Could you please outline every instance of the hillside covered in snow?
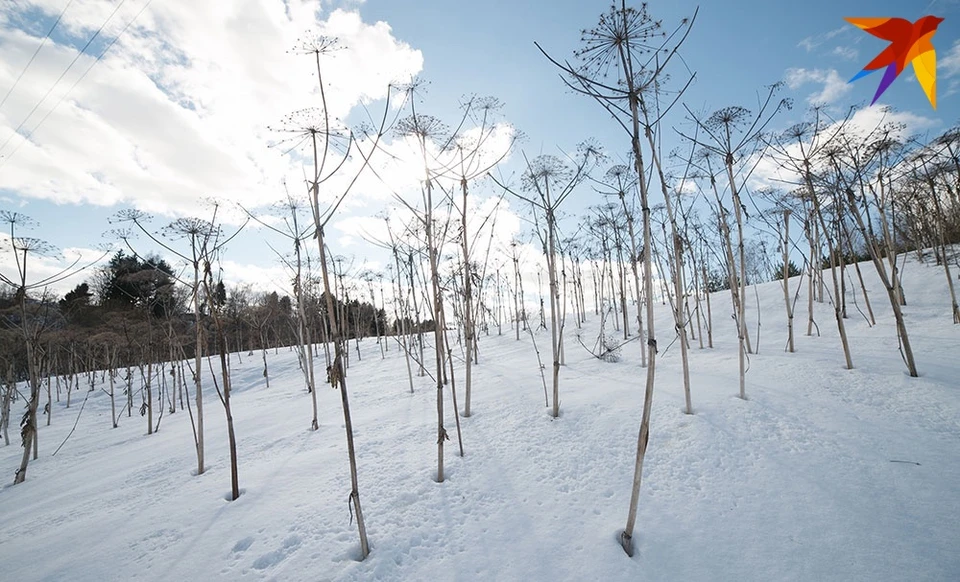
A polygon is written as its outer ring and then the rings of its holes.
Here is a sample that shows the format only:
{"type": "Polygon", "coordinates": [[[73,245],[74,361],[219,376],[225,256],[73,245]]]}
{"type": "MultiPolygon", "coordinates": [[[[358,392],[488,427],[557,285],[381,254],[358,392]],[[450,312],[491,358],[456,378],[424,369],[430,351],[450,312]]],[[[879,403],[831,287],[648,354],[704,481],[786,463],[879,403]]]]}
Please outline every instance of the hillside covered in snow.
{"type": "MultiPolygon", "coordinates": [[[[622,346],[620,362],[601,362],[582,347],[595,342],[600,318],[592,313],[581,331],[567,320],[565,365],[560,370],[561,417],[551,419],[530,334],[480,334],[471,417],[460,419],[464,456],[460,457],[449,386],[446,387],[446,480],[436,483],[436,390],[429,376],[418,377],[410,394],[404,354],[391,338],[384,358],[373,338],[353,345],[348,377],[361,493],[371,553],[363,562],[348,501],[350,486],[340,395],[326,384],[319,387],[320,430],[310,430],[312,410],[294,350],[269,350],[270,387],[263,383],[261,353],[231,355],[241,497],[230,502],[230,473],[224,415],[209,379],[205,377],[207,470],[197,477],[190,418],[185,410],[166,411],[152,436],[136,407],[112,429],[104,381],[54,405],[52,425],[39,428],[39,454],[23,484],[10,485],[21,455],[18,437],[0,451],[0,563],[6,580],[960,580],[960,325],[952,324],[943,270],[909,258],[903,271],[906,321],[921,377],[906,375],[888,302],[870,264],[863,265],[878,325],[870,326],[851,304],[847,327],[855,369],[845,370],[831,305],[815,303],[819,335],[807,336],[799,306],[795,353],[785,353],[786,321],[778,282],[748,289],[748,312],[754,351],[749,357],[745,401],[738,397],[737,344],[727,291],[713,294],[713,350],[691,340],[692,415],[684,414],[678,349],[668,307],[657,305],[660,354],[633,556],[627,558],[616,539],[626,521],[643,394],[643,378],[638,341],[622,346]]],[[[549,330],[535,334],[540,351],[549,351],[549,330]]],[[[24,404],[14,403],[14,428],[24,404]]],[[[806,286],[801,284],[798,305],[805,305],[806,286]]]]}

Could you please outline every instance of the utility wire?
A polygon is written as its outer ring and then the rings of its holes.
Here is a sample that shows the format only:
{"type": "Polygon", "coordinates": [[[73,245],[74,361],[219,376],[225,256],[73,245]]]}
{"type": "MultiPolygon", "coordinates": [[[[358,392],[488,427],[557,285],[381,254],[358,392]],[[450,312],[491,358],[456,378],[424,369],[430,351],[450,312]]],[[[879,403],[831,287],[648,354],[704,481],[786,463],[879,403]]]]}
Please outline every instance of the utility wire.
{"type": "Polygon", "coordinates": [[[0,146],[0,152],[4,149],[13,137],[18,134],[28,120],[45,101],[71,68],[83,55],[88,47],[92,44],[119,9],[120,9],[127,0],[121,0],[107,18],[100,26],[94,34],[77,54],[68,66],[60,75],[55,82],[31,110],[26,117],[0,146]]]}
{"type": "Polygon", "coordinates": [[[88,67],[66,92],[62,95],[58,101],[44,116],[40,121],[11,152],[8,156],[0,159],[0,170],[4,167],[9,160],[19,149],[40,127],[74,89],[86,76],[96,64],[100,62],[105,55],[127,30],[140,16],[152,2],[154,0],[148,0],[137,13],[124,27],[115,38],[111,41],[100,55],[88,67]]]}
{"type": "Polygon", "coordinates": [[[8,90],[0,102],[0,107],[1,109],[9,97],[15,89],[26,72],[34,61],[37,55],[58,25],[66,11],[73,2],[73,0],[69,0],[60,13],[56,20],[48,31],[46,35],[12,85],[8,90]]]}

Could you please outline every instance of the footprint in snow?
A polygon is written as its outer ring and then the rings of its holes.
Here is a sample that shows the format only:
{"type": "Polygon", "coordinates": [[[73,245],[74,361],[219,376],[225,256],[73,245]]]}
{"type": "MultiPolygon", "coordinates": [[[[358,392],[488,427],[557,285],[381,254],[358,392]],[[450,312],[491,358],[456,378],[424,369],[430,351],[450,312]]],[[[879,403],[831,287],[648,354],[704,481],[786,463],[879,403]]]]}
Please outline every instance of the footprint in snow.
{"type": "Polygon", "coordinates": [[[242,539],[237,542],[232,549],[232,553],[240,553],[245,551],[252,545],[255,540],[251,535],[247,537],[242,539]]]}
{"type": "Polygon", "coordinates": [[[302,540],[299,536],[294,534],[287,537],[283,542],[280,548],[262,555],[253,562],[252,567],[257,570],[263,570],[276,565],[283,561],[286,557],[300,546],[302,540]]]}

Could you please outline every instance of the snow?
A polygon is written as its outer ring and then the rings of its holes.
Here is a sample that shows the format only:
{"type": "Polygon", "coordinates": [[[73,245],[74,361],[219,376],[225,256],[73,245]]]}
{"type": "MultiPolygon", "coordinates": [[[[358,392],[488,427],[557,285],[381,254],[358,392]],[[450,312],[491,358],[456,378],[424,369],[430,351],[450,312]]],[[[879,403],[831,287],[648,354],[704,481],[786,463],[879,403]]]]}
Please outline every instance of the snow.
{"type": "MultiPolygon", "coordinates": [[[[900,358],[890,307],[870,264],[863,264],[878,325],[870,328],[851,303],[847,323],[855,369],[846,371],[830,304],[815,304],[821,337],[805,337],[805,284],[796,308],[797,353],[785,354],[786,327],[780,288],[774,283],[759,286],[762,332],[758,354],[750,355],[746,401],[737,398],[737,348],[727,292],[713,295],[715,349],[690,350],[694,415],[684,415],[678,344],[669,347],[670,314],[658,304],[661,356],[632,559],[616,542],[627,516],[644,378],[637,341],[624,346],[619,364],[597,361],[577,344],[572,318],[568,322],[559,419],[549,417],[529,335],[480,335],[480,363],[474,367],[474,415],[461,419],[466,456],[460,458],[448,387],[446,391],[446,482],[436,483],[436,391],[428,377],[416,378],[416,393],[409,394],[404,361],[395,342],[382,360],[374,339],[361,342],[362,360],[354,352],[347,378],[356,437],[361,499],[372,551],[364,562],[347,502],[350,487],[340,394],[326,386],[319,388],[320,430],[310,431],[311,407],[293,351],[268,352],[272,387],[264,388],[260,355],[232,359],[242,497],[229,503],[230,477],[224,415],[210,383],[204,395],[208,470],[198,477],[189,418],[185,412],[165,413],[158,433],[146,436],[146,419],[122,415],[118,429],[110,429],[109,399],[99,390],[90,394],[75,433],[56,456],[50,456],[70,431],[85,393],[75,394],[70,410],[56,402],[52,426],[39,427],[40,459],[30,463],[26,483],[0,488],[0,557],[7,580],[960,580],[960,384],[960,326],[952,325],[943,271],[910,259],[905,267],[906,318],[921,377],[910,379],[900,358]]],[[[21,453],[19,439],[0,450],[0,468],[11,481],[21,453]]],[[[600,319],[591,313],[583,339],[591,346],[600,319]]],[[[550,335],[543,329],[537,339],[546,362],[550,335]]],[[[756,348],[756,305],[752,298],[748,314],[756,348]]],[[[462,365],[457,372],[458,399],[463,402],[462,365]]],[[[22,400],[11,415],[19,420],[22,400]]]]}

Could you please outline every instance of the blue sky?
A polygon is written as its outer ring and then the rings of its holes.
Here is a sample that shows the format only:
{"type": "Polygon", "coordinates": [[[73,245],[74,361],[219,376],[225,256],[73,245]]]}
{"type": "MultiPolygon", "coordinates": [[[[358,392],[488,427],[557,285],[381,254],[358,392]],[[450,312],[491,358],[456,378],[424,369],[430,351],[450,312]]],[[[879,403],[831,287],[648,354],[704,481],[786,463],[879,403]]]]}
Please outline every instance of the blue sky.
{"type": "MultiPolygon", "coordinates": [[[[557,58],[569,58],[579,44],[581,29],[591,27],[608,6],[607,0],[502,1],[368,0],[316,4],[307,0],[245,0],[232,3],[174,0],[126,0],[90,50],[95,56],[130,22],[125,35],[60,104],[39,131],[10,155],[24,138],[10,134],[120,0],[74,0],[63,21],[0,112],[0,154],[0,206],[29,214],[42,224],[33,234],[64,248],[95,246],[110,227],[106,219],[118,209],[133,206],[171,216],[196,213],[194,192],[238,198],[250,206],[280,193],[278,175],[296,171],[266,148],[271,138],[264,125],[278,119],[283,107],[311,105],[309,64],[284,53],[303,30],[320,26],[369,48],[354,60],[343,58],[338,87],[347,119],[358,118],[353,102],[372,99],[386,79],[418,74],[430,82],[423,110],[453,122],[464,94],[495,95],[504,102],[503,117],[528,136],[521,146],[528,155],[572,150],[581,139],[594,137],[612,153],[624,151],[628,142],[597,105],[564,89],[555,69],[534,47],[535,40],[557,58]]],[[[886,44],[846,23],[843,16],[897,16],[912,20],[929,13],[946,18],[933,41],[939,55],[939,109],[933,112],[909,70],[889,88],[879,103],[895,107],[915,132],[935,134],[960,120],[960,3],[955,0],[914,1],[816,0],[801,2],[704,2],[682,53],[697,79],[682,100],[694,110],[708,112],[727,105],[753,106],[762,87],[786,79],[782,96],[795,99],[795,108],[776,121],[782,127],[799,119],[813,94],[828,98],[834,111],[869,102],[880,80],[878,74],[846,84],[886,44]]],[[[44,33],[68,0],[20,0],[0,6],[0,96],[5,95],[44,33]]],[[[236,279],[276,278],[278,269],[260,231],[250,231],[230,247],[236,279]]],[[[694,12],[696,2],[650,2],[648,11],[669,30],[694,12]]],[[[29,132],[92,61],[84,56],[19,133],[29,132]]],[[[359,198],[344,217],[369,217],[385,209],[383,197],[359,198]]],[[[377,254],[359,243],[355,233],[342,232],[343,252],[360,260],[377,254]]],[[[575,214],[596,201],[587,189],[571,198],[567,211],[575,214]]],[[[679,128],[685,122],[679,110],[666,125],[679,128]]],[[[503,171],[518,171],[519,157],[515,155],[503,171]]],[[[668,150],[676,138],[668,128],[664,137],[668,150]]],[[[687,72],[677,65],[673,76],[680,82],[687,72]]]]}
{"type": "MultiPolygon", "coordinates": [[[[462,92],[493,92],[507,104],[506,116],[531,136],[530,147],[568,145],[589,135],[610,135],[602,113],[589,101],[563,90],[555,71],[532,45],[535,40],[557,57],[568,57],[579,44],[579,29],[592,26],[608,3],[565,0],[554,2],[513,2],[498,0],[481,4],[420,2],[415,0],[367,0],[362,13],[390,22],[397,37],[411,40],[425,55],[423,76],[435,82],[432,95],[439,103],[452,101],[462,92]]],[[[844,22],[842,16],[890,14],[915,19],[924,14],[924,3],[896,1],[837,1],[779,2],[743,0],[736,2],[702,2],[697,22],[684,48],[684,57],[698,77],[684,100],[693,109],[711,110],[730,104],[751,105],[762,86],[784,79],[788,68],[836,70],[845,82],[885,47],[885,43],[844,22]],[[857,51],[852,60],[835,53],[836,49],[857,51]]],[[[954,100],[943,98],[936,116],[929,108],[917,83],[902,78],[888,90],[881,102],[953,123],[960,113],[954,100]]],[[[960,4],[936,3],[930,8],[946,18],[935,39],[942,55],[957,40],[960,23],[960,4]]],[[[650,2],[650,13],[669,30],[698,6],[694,1],[650,2]]],[[[854,84],[841,103],[849,105],[870,100],[880,79],[870,77],[854,84]]],[[[813,82],[783,93],[796,99],[798,105],[819,87],[813,82]]],[[[941,81],[941,96],[947,91],[941,81]]]]}

